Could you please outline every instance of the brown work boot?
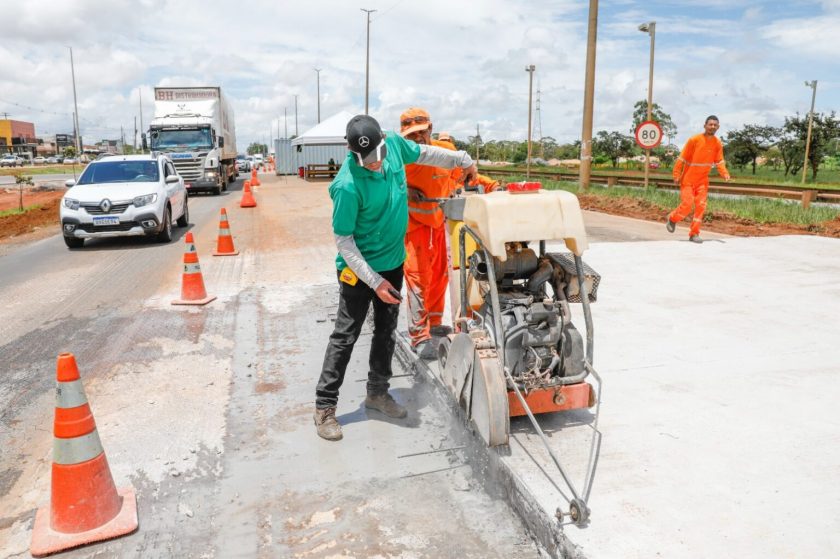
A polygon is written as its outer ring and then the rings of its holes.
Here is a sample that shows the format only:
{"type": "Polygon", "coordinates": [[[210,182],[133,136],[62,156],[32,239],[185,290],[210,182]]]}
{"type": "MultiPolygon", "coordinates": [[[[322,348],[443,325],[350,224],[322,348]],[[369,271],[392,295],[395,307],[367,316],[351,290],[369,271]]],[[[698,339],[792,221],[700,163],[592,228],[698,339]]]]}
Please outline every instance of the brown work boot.
{"type": "Polygon", "coordinates": [[[314,416],[314,420],[317,430],[319,436],[327,440],[334,441],[341,440],[343,436],[340,425],[335,417],[336,409],[335,407],[320,409],[316,408],[314,416]]]}
{"type": "Polygon", "coordinates": [[[387,416],[393,418],[403,418],[407,416],[407,412],[406,408],[398,404],[388,392],[383,394],[371,395],[367,395],[365,402],[365,408],[375,409],[383,413],[387,416]]]}

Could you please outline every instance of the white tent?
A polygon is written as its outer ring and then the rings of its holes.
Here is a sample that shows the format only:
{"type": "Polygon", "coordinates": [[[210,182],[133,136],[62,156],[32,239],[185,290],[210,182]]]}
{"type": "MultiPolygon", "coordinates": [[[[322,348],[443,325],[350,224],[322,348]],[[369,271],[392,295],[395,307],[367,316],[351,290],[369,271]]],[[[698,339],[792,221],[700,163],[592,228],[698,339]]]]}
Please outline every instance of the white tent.
{"type": "Polygon", "coordinates": [[[341,111],[318,124],[292,140],[291,145],[296,146],[339,145],[346,146],[345,134],[347,124],[355,115],[345,111],[341,111]]]}

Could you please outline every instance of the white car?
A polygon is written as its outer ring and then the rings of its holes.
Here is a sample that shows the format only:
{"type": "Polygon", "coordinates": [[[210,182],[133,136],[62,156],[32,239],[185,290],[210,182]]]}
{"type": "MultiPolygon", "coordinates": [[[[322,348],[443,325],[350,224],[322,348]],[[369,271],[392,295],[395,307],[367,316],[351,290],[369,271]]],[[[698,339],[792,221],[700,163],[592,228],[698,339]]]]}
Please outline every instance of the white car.
{"type": "Polygon", "coordinates": [[[19,156],[10,154],[3,156],[0,160],[0,167],[6,167],[4,166],[12,167],[19,166],[21,167],[25,165],[24,159],[19,156]]]}
{"type": "Polygon", "coordinates": [[[47,161],[46,157],[41,156],[40,156],[33,158],[32,163],[35,165],[45,164],[47,161]]]}
{"type": "Polygon", "coordinates": [[[188,197],[183,178],[178,175],[171,160],[162,155],[147,155],[113,156],[91,162],[77,181],[68,180],[65,184],[70,188],[64,196],[60,208],[60,221],[65,242],[69,248],[82,248],[85,239],[121,236],[151,236],[162,242],[170,242],[172,238],[172,222],[176,217],[178,226],[187,227],[189,219],[188,197]]]}

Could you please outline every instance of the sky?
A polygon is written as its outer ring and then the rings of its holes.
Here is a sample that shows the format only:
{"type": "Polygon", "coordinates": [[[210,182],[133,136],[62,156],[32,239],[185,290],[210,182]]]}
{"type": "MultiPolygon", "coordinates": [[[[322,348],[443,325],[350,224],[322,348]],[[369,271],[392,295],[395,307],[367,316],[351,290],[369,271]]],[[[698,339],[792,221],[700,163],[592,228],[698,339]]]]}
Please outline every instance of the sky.
{"type": "MultiPolygon", "coordinates": [[[[154,86],[221,86],[234,108],[239,151],[253,142],[302,133],[317,123],[317,67],[320,71],[320,110],[322,121],[338,111],[365,112],[366,9],[371,8],[369,112],[387,129],[397,129],[400,112],[413,105],[430,111],[435,131],[448,131],[463,141],[479,127],[483,140],[524,140],[527,135],[529,77],[525,67],[534,64],[534,138],[548,135],[565,144],[581,137],[589,2],[582,0],[359,0],[261,0],[233,2],[217,0],[30,0],[5,11],[0,46],[0,117],[35,122],[36,134],[72,133],[73,95],[69,48],[73,48],[81,131],[86,143],[119,138],[121,125],[130,143],[141,100],[146,128],[153,112],[154,86]]],[[[835,41],[840,35],[840,0],[804,1],[689,0],[671,1],[599,1],[593,130],[630,132],[634,102],[647,98],[650,37],[636,28],[643,22],[656,21],[653,98],[673,119],[679,130],[676,144],[701,131],[706,115],[719,116],[722,134],[747,124],[782,125],[785,116],[809,111],[812,90],[803,82],[817,79],[816,112],[840,110],[840,59],[835,41]]]]}

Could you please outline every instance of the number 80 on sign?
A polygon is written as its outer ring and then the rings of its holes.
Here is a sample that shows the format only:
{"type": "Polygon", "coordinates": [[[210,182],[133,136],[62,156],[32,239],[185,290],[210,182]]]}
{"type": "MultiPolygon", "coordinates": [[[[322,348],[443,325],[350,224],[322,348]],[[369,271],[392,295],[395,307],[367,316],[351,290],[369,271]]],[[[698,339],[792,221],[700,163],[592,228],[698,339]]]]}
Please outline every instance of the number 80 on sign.
{"type": "Polygon", "coordinates": [[[643,122],[638,125],[635,131],[635,139],[637,144],[644,149],[651,149],[657,147],[661,143],[663,135],[661,127],[656,121],[649,120],[643,122]]]}

